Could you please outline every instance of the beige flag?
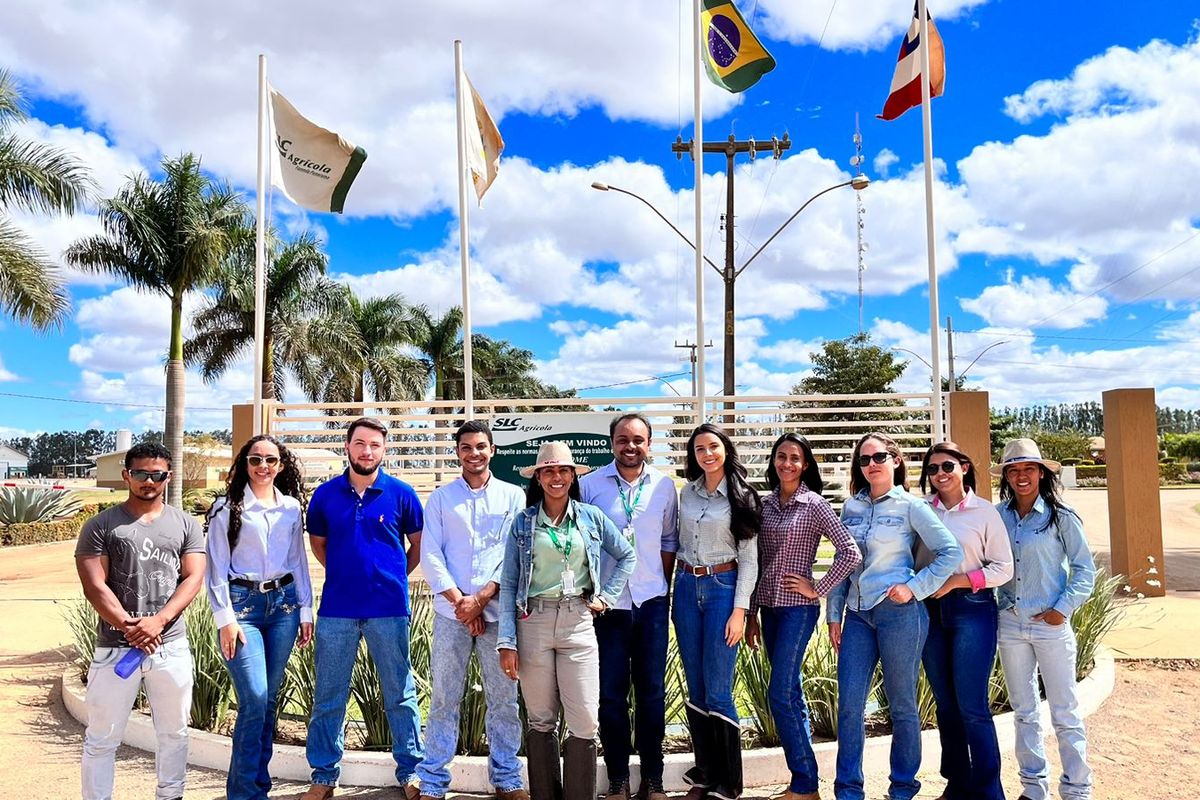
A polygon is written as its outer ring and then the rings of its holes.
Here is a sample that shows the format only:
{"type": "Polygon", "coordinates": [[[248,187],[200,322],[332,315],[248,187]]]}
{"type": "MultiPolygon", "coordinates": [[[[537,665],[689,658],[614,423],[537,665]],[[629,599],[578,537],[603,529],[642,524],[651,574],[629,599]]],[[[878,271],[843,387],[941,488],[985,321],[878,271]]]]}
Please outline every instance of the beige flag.
{"type": "Polygon", "coordinates": [[[498,173],[500,157],[504,149],[505,144],[496,125],[476,90],[464,73],[464,77],[470,90],[471,102],[464,104],[464,124],[466,144],[466,162],[472,178],[477,196],[480,202],[498,173]]]}
{"type": "Polygon", "coordinates": [[[314,211],[341,213],[349,190],[367,156],[366,151],[343,138],[337,133],[316,125],[306,118],[280,93],[268,86],[272,148],[272,183],[279,188],[296,204],[314,211]]]}

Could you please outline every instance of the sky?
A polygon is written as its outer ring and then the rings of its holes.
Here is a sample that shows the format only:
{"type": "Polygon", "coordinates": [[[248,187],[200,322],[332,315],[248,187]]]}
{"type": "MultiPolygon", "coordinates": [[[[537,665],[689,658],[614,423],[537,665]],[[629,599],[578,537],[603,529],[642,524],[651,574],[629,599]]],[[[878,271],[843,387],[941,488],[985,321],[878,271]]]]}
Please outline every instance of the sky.
{"type": "MultiPolygon", "coordinates": [[[[467,71],[507,141],[497,180],[469,221],[474,329],[534,351],[542,380],[594,397],[690,394],[689,368],[675,342],[695,341],[694,255],[654,214],[629,196],[590,189],[595,180],[637,192],[689,235],[695,230],[693,163],[670,152],[672,141],[692,138],[691,6],[678,0],[485,4],[460,0],[428,4],[345,3],[334,16],[313,2],[98,3],[12,0],[0,5],[0,63],[23,84],[32,115],[15,133],[74,153],[91,167],[101,197],[111,196],[136,172],[158,175],[162,158],[195,151],[208,172],[254,199],[257,54],[266,53],[270,80],[303,114],[364,147],[370,155],[340,215],[305,212],[272,192],[270,218],[288,237],[312,230],[326,244],[330,274],[366,296],[399,292],[439,313],[461,302],[455,144],[453,40],[462,39],[467,71]]],[[[1200,25],[1190,4],[1155,0],[1130,7],[1113,1],[930,0],[947,55],[946,95],[932,101],[936,238],[941,318],[953,317],[956,369],[971,388],[987,390],[993,406],[1099,401],[1105,389],[1152,386],[1160,405],[1200,408],[1200,25]]],[[[811,195],[851,178],[857,114],[864,157],[864,328],[876,343],[930,357],[929,295],[920,110],[888,123],[878,120],[913,6],[906,0],[743,0],[741,10],[779,65],[746,93],[733,95],[704,81],[704,139],[790,137],[784,157],[739,158],[736,169],[735,261],[739,266],[811,195]]],[[[62,330],[41,334],[0,318],[0,437],[83,427],[161,429],[169,309],[165,299],[62,267],[74,309],[62,330]]],[[[855,192],[845,187],[818,198],[758,257],[737,282],[736,383],[741,395],[782,394],[806,376],[821,342],[859,333],[855,192]]],[[[251,400],[250,352],[238,367],[210,385],[189,374],[187,428],[228,428],[231,405],[251,400]]],[[[55,261],[72,241],[100,232],[94,209],[71,217],[12,216],[55,261]]],[[[711,154],[704,162],[704,251],[718,263],[723,259],[724,157],[711,154]]],[[[705,294],[708,392],[720,390],[722,285],[708,269],[705,294]]],[[[902,350],[909,365],[897,389],[928,391],[930,369],[902,350]]]]}

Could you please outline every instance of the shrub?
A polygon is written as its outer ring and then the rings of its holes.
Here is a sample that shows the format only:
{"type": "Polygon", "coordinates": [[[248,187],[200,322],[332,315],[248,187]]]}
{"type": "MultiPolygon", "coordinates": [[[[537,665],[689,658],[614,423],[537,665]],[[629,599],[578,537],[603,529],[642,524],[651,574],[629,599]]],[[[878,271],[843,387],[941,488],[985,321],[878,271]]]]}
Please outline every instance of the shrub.
{"type": "Polygon", "coordinates": [[[824,626],[819,624],[812,638],[802,666],[803,686],[813,734],[832,739],[837,736],[837,707],[838,699],[837,658],[828,634],[821,630],[824,626]]]}
{"type": "Polygon", "coordinates": [[[1169,461],[1159,463],[1159,473],[1160,481],[1165,483],[1170,482],[1181,482],[1187,479],[1187,470],[1185,465],[1179,462],[1169,461]]]}
{"type": "Polygon", "coordinates": [[[1188,473],[1195,473],[1200,472],[1200,461],[1190,461],[1186,463],[1185,468],[1188,473]]]}
{"type": "Polygon", "coordinates": [[[1125,577],[1121,575],[1110,575],[1102,568],[1098,567],[1092,592],[1086,602],[1072,614],[1071,621],[1077,640],[1077,656],[1076,679],[1080,680],[1090,672],[1094,665],[1095,652],[1102,640],[1125,614],[1125,602],[1118,600],[1116,593],[1118,588],[1125,584],[1125,577]]]}
{"type": "Polygon", "coordinates": [[[1107,478],[1107,465],[1080,465],[1076,467],[1076,473],[1077,479],[1094,478],[1107,478]]]}
{"type": "Polygon", "coordinates": [[[193,681],[191,712],[191,727],[214,732],[221,727],[234,699],[232,681],[219,648],[218,635],[212,611],[202,591],[186,610],[184,617],[187,627],[187,633],[193,659],[193,681]]]}
{"type": "Polygon", "coordinates": [[[0,487],[0,524],[43,523],[72,515],[79,511],[81,504],[77,496],[72,492],[41,487],[0,487]]]}
{"type": "Polygon", "coordinates": [[[1096,478],[1082,478],[1077,480],[1077,486],[1083,488],[1103,488],[1107,486],[1107,478],[1096,478]]]}
{"type": "Polygon", "coordinates": [[[760,746],[767,747],[775,747],[780,745],[779,734],[769,708],[768,691],[771,675],[771,666],[764,647],[754,650],[743,643],[739,650],[735,667],[734,693],[736,698],[742,699],[748,707],[760,746]]]}

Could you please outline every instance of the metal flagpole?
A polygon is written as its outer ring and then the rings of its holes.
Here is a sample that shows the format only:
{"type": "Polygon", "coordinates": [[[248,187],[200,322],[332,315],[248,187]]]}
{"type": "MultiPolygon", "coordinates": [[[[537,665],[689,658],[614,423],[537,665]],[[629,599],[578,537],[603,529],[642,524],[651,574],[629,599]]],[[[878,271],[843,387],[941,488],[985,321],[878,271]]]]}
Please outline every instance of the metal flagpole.
{"type": "Polygon", "coordinates": [[[264,358],[265,320],[265,260],[266,172],[267,142],[269,138],[268,126],[266,56],[261,53],[258,58],[258,95],[256,221],[255,267],[254,353],[253,404],[253,434],[258,435],[263,433],[263,388],[262,381],[264,358]]]}
{"type": "Polygon", "coordinates": [[[704,323],[704,273],[703,236],[704,232],[702,195],[703,165],[703,135],[701,89],[701,49],[704,41],[701,10],[702,0],[695,0],[693,4],[694,17],[693,32],[694,54],[694,120],[693,149],[695,193],[695,280],[696,324],[696,370],[695,413],[697,426],[705,421],[705,354],[703,344],[705,340],[704,323]]]}
{"type": "Polygon", "coordinates": [[[463,392],[466,420],[474,419],[472,332],[469,283],[470,275],[469,256],[468,211],[466,196],[467,187],[466,142],[466,133],[464,125],[464,103],[473,102],[473,98],[466,97],[463,77],[462,40],[455,40],[454,47],[456,99],[458,180],[462,298],[464,375],[463,392]]]}
{"type": "Polygon", "coordinates": [[[935,235],[933,201],[933,161],[931,115],[930,62],[930,45],[928,35],[928,18],[925,0],[918,0],[919,34],[919,45],[921,65],[922,117],[923,134],[927,248],[929,280],[930,332],[932,379],[932,399],[931,403],[932,421],[932,443],[944,440],[942,394],[940,360],[939,301],[935,246],[935,235]]]}

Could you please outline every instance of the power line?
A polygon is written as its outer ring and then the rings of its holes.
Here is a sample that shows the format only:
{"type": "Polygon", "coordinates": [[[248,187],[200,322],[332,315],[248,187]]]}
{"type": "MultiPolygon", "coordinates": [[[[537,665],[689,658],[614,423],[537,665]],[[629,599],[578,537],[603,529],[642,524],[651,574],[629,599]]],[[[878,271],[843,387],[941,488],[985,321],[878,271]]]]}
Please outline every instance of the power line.
{"type": "MultiPolygon", "coordinates": [[[[999,333],[994,330],[975,329],[971,330],[955,330],[961,334],[966,333],[997,336],[1072,341],[1105,342],[1157,345],[1165,344],[1167,340],[1087,336],[1050,335],[1019,332],[1005,332],[999,333]]],[[[1168,340],[1173,344],[1200,344],[1200,339],[1187,339],[1185,340],[1168,340]]]]}
{"type": "MultiPolygon", "coordinates": [[[[8,392],[0,392],[0,396],[26,399],[89,405],[110,406],[125,408],[143,408],[159,410],[165,410],[166,406],[135,403],[120,401],[99,401],[24,394],[8,392]]],[[[189,406],[193,410],[220,411],[228,411],[229,407],[211,407],[189,406]]]]}

